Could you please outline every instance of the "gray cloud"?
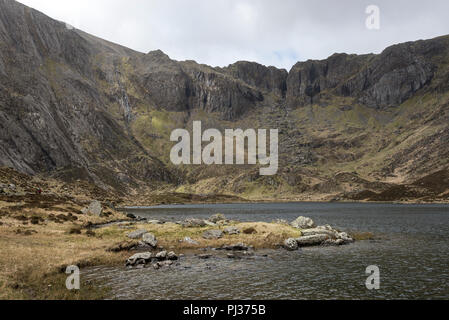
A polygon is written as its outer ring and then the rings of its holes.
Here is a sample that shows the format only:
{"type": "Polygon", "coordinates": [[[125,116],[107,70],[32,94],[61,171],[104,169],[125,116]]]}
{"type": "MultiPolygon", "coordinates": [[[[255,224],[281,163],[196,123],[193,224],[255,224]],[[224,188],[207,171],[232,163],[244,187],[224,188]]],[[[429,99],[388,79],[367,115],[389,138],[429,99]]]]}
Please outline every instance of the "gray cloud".
{"type": "Polygon", "coordinates": [[[224,66],[239,60],[248,60],[289,69],[295,62],[310,59],[323,59],[336,52],[357,53],[377,53],[390,45],[401,42],[435,37],[449,33],[449,20],[447,16],[449,9],[449,0],[412,1],[398,0],[326,0],[316,1],[286,0],[278,1],[268,0],[93,0],[62,1],[58,0],[21,0],[21,2],[43,12],[56,19],[67,22],[84,31],[142,52],[160,49],[176,60],[193,60],[215,66],[224,66]],[[381,30],[369,31],[365,26],[366,7],[372,4],[379,6],[381,15],[381,30]]]}

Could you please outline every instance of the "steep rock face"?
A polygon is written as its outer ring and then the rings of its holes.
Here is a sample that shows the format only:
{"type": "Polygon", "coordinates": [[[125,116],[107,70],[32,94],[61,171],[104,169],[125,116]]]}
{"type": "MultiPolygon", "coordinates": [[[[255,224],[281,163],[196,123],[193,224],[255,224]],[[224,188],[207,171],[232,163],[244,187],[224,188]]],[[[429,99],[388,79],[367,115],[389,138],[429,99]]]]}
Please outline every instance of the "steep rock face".
{"type": "Polygon", "coordinates": [[[192,62],[183,63],[184,71],[190,75],[191,83],[189,93],[189,104],[191,108],[199,108],[208,112],[217,112],[222,115],[222,118],[226,120],[232,120],[242,115],[249,109],[256,107],[257,103],[264,100],[262,93],[258,90],[254,89],[239,81],[224,75],[209,68],[202,67],[192,62]]]}
{"type": "Polygon", "coordinates": [[[170,111],[187,111],[196,108],[209,112],[218,112],[224,120],[232,120],[241,115],[247,110],[255,106],[257,101],[263,101],[263,96],[260,92],[239,81],[209,67],[200,65],[192,61],[180,62],[175,62],[159,50],[148,54],[139,62],[143,65],[142,78],[142,84],[150,98],[157,106],[170,111]]]}
{"type": "Polygon", "coordinates": [[[430,59],[432,55],[443,49],[430,42],[412,43],[407,43],[394,46],[388,48],[370,62],[359,74],[342,85],[340,93],[344,95],[359,97],[360,102],[370,107],[377,108],[382,108],[399,105],[430,82],[433,78],[436,66],[432,64],[430,59]]]}
{"type": "Polygon", "coordinates": [[[372,108],[381,109],[391,107],[396,107],[410,98],[419,90],[430,84],[438,67],[433,62],[433,57],[442,55],[446,55],[446,62],[449,45],[445,39],[433,39],[431,40],[406,43],[393,46],[386,49],[379,55],[356,55],[336,54],[325,60],[300,62],[293,67],[289,74],[287,82],[287,101],[292,108],[316,103],[320,103],[322,97],[332,95],[354,98],[357,102],[372,108]]]}
{"type": "MultiPolygon", "coordinates": [[[[91,172],[95,181],[103,179],[93,172],[103,166],[109,171],[116,170],[126,172],[128,168],[121,167],[120,161],[134,155],[143,155],[141,161],[147,163],[147,170],[166,170],[157,159],[153,158],[127,134],[126,128],[109,113],[107,107],[112,102],[98,82],[96,69],[93,65],[98,54],[113,55],[118,59],[124,52],[133,55],[132,50],[126,50],[119,46],[113,48],[104,41],[98,41],[94,47],[95,38],[67,27],[64,23],[55,21],[40,13],[14,1],[0,0],[0,57],[3,64],[0,87],[0,166],[9,166],[28,173],[50,171],[67,167],[77,167],[92,168],[91,172]]],[[[153,176],[145,171],[143,176],[153,176]]],[[[114,76],[103,74],[105,78],[114,76]]],[[[167,179],[168,174],[161,174],[167,179]]]]}
{"type": "Polygon", "coordinates": [[[326,60],[318,61],[311,60],[304,62],[299,62],[293,67],[288,76],[287,83],[287,102],[291,107],[295,107],[319,102],[322,93],[335,88],[341,83],[361,70],[364,64],[371,59],[370,55],[359,56],[343,54],[335,54],[326,60]]]}
{"type": "Polygon", "coordinates": [[[143,56],[142,63],[143,68],[142,73],[142,84],[151,100],[158,106],[171,111],[185,111],[189,109],[188,98],[190,94],[190,80],[179,64],[172,60],[166,55],[160,51],[149,52],[144,58],[143,56]]]}
{"type": "Polygon", "coordinates": [[[285,97],[287,89],[287,82],[288,72],[284,69],[278,69],[272,66],[268,67],[252,62],[241,61],[222,69],[223,71],[234,78],[239,79],[249,85],[259,89],[265,92],[272,92],[278,96],[285,97]]]}

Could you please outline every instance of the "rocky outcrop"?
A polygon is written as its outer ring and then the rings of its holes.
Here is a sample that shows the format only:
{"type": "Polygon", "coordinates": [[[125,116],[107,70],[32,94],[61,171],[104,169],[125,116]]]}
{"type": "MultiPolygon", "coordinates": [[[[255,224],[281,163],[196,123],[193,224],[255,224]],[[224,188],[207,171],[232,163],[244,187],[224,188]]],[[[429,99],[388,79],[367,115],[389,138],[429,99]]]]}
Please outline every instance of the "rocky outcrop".
{"type": "Polygon", "coordinates": [[[224,233],[220,230],[207,230],[209,231],[205,231],[202,236],[205,239],[211,240],[214,239],[219,239],[223,237],[224,233]]]}
{"type": "Polygon", "coordinates": [[[85,208],[82,210],[83,214],[89,214],[97,216],[101,216],[103,209],[102,204],[98,201],[94,201],[90,203],[90,205],[86,208],[85,208]]]}
{"type": "Polygon", "coordinates": [[[284,69],[278,69],[274,67],[267,67],[257,63],[244,61],[240,61],[223,69],[225,73],[236,79],[238,79],[251,86],[259,89],[265,92],[270,92],[282,97],[285,97],[287,89],[287,82],[288,72],[284,69]]]}
{"type": "Polygon", "coordinates": [[[178,260],[178,256],[173,252],[162,251],[156,254],[154,254],[151,252],[138,253],[134,255],[127,259],[126,264],[127,267],[144,267],[147,265],[152,264],[154,269],[159,269],[165,266],[171,266],[174,261],[178,260]]]}
{"type": "Polygon", "coordinates": [[[353,243],[354,239],[346,233],[337,230],[328,225],[315,227],[315,224],[312,219],[300,216],[290,224],[294,227],[301,230],[301,237],[297,238],[290,238],[285,240],[283,244],[284,248],[290,251],[294,251],[301,247],[316,246],[336,246],[353,243]]]}
{"type": "Polygon", "coordinates": [[[299,217],[291,223],[291,226],[298,229],[310,229],[315,227],[315,223],[314,222],[311,218],[301,216],[299,217]]]}

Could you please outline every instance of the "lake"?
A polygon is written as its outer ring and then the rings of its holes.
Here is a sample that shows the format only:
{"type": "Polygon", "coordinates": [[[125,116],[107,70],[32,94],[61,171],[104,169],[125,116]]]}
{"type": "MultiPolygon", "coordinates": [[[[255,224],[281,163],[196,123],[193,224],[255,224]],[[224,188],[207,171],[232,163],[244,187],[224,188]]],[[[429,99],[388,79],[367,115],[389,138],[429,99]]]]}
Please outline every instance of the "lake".
{"type": "Polygon", "coordinates": [[[209,260],[201,260],[192,255],[187,255],[180,260],[180,265],[157,271],[150,268],[140,270],[112,267],[96,267],[83,270],[82,274],[83,280],[92,279],[100,280],[112,289],[113,299],[153,299],[171,300],[194,299],[429,299],[449,299],[449,205],[410,205],[388,204],[336,203],[252,203],[244,204],[191,205],[163,206],[126,210],[148,219],[162,219],[168,221],[178,221],[189,217],[206,218],[213,214],[220,213],[233,220],[270,222],[275,219],[293,220],[300,216],[310,217],[319,225],[329,224],[345,231],[373,232],[377,240],[359,241],[348,246],[305,248],[296,252],[281,250],[268,250],[256,251],[256,256],[235,260],[220,255],[209,260]],[[374,264],[380,268],[380,289],[371,291],[366,288],[366,268],[374,264]]]}

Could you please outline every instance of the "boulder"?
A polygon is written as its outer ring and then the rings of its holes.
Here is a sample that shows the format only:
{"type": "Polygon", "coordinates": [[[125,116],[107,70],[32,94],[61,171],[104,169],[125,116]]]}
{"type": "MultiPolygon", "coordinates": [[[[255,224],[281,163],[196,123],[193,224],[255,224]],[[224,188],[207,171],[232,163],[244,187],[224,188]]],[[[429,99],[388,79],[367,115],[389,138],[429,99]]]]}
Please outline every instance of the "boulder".
{"type": "Polygon", "coordinates": [[[216,214],[210,217],[208,220],[213,223],[216,223],[220,221],[224,221],[227,220],[225,216],[223,214],[217,213],[219,214],[216,214]]]}
{"type": "Polygon", "coordinates": [[[210,221],[206,220],[204,220],[204,223],[208,226],[215,227],[216,225],[216,224],[210,221]]]}
{"type": "Polygon", "coordinates": [[[156,237],[153,234],[149,233],[144,233],[142,237],[142,241],[146,244],[154,248],[156,247],[158,242],[157,241],[156,237]]]}
{"type": "Polygon", "coordinates": [[[329,239],[329,236],[328,235],[320,234],[319,235],[305,236],[296,239],[296,240],[299,247],[307,246],[311,246],[320,245],[324,242],[329,239]]]}
{"type": "Polygon", "coordinates": [[[298,229],[308,229],[315,228],[316,226],[314,222],[311,218],[301,216],[291,223],[291,226],[298,229]]]}
{"type": "Polygon", "coordinates": [[[205,231],[202,236],[203,236],[204,239],[210,239],[208,240],[215,239],[219,239],[223,237],[223,232],[220,230],[207,230],[209,231],[205,231]]]}
{"type": "Polygon", "coordinates": [[[182,241],[186,243],[193,244],[191,245],[196,245],[200,244],[198,242],[194,240],[189,237],[185,237],[182,241]]]}
{"type": "Polygon", "coordinates": [[[182,223],[183,226],[188,228],[191,227],[203,227],[207,226],[206,222],[205,221],[201,219],[197,219],[191,218],[192,219],[188,219],[183,222],[182,223]]]}
{"type": "Polygon", "coordinates": [[[148,252],[144,253],[138,253],[134,255],[127,259],[126,264],[126,266],[135,266],[143,264],[144,265],[150,262],[151,262],[152,257],[152,253],[148,252]]]}
{"type": "Polygon", "coordinates": [[[161,260],[159,261],[166,260],[168,255],[167,251],[162,251],[157,254],[156,255],[156,259],[161,260]]]}
{"type": "Polygon", "coordinates": [[[103,211],[102,204],[98,201],[94,201],[92,202],[91,202],[87,209],[87,213],[90,214],[97,216],[99,216],[101,215],[103,211]]]}
{"type": "Polygon", "coordinates": [[[178,256],[173,252],[169,252],[167,255],[167,259],[171,261],[173,261],[178,260],[178,256]]]}
{"type": "Polygon", "coordinates": [[[147,223],[150,224],[162,224],[164,223],[158,220],[148,220],[147,223]]]}
{"type": "Polygon", "coordinates": [[[292,238],[290,238],[284,241],[284,248],[290,251],[295,251],[299,248],[297,240],[292,238]]]}
{"type": "Polygon", "coordinates": [[[343,232],[337,234],[337,239],[338,239],[342,240],[345,244],[349,243],[353,243],[354,241],[354,239],[350,237],[347,233],[343,232]]]}
{"type": "Polygon", "coordinates": [[[226,227],[223,231],[225,234],[230,235],[236,235],[240,234],[240,230],[238,228],[234,227],[226,227]]]}
{"type": "Polygon", "coordinates": [[[129,237],[127,238],[134,239],[141,239],[147,232],[148,234],[148,231],[143,229],[139,229],[139,230],[132,232],[127,235],[129,237]]]}
{"type": "Polygon", "coordinates": [[[310,236],[323,234],[328,236],[332,238],[336,238],[337,236],[337,232],[334,230],[329,230],[321,228],[314,228],[312,229],[306,229],[302,230],[302,235],[305,236],[310,236]]]}

